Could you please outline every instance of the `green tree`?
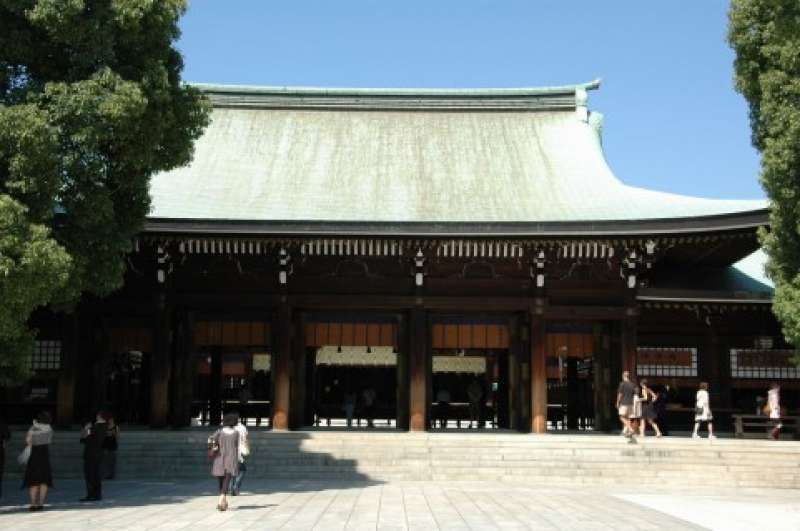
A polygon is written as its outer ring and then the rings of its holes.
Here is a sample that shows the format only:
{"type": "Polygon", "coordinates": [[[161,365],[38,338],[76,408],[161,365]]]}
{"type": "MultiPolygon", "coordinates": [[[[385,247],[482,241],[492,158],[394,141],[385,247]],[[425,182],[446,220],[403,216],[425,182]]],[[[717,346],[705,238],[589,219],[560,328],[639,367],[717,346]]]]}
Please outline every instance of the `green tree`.
{"type": "Polygon", "coordinates": [[[149,181],[152,174],[189,163],[194,143],[209,120],[209,107],[199,90],[181,84],[182,57],[172,45],[179,35],[177,21],[186,10],[186,0],[0,0],[0,379],[10,382],[26,376],[35,331],[27,329],[30,315],[40,305],[74,302],[83,292],[104,296],[121,285],[132,238],[141,228],[150,207],[149,181]]]}
{"type": "Polygon", "coordinates": [[[776,288],[773,310],[781,323],[785,337],[796,346],[800,346],[800,2],[796,0],[733,0],[729,14],[729,42],[735,52],[735,85],[749,103],[753,145],[761,152],[761,181],[770,201],[770,229],[760,232],[761,240],[769,257],[767,271],[776,288]]]}

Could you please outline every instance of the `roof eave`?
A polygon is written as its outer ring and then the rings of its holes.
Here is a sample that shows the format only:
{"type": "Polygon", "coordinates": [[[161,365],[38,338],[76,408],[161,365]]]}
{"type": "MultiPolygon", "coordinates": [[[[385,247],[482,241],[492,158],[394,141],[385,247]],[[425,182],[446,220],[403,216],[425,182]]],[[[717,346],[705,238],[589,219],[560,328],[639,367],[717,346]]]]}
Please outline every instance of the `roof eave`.
{"type": "Polygon", "coordinates": [[[584,221],[524,222],[404,222],[382,221],[351,221],[237,220],[213,219],[148,218],[144,227],[144,233],[272,236],[294,236],[311,237],[316,236],[431,237],[477,237],[510,238],[545,237],[633,237],[688,234],[751,229],[768,225],[768,209],[705,216],[650,219],[584,221]]]}

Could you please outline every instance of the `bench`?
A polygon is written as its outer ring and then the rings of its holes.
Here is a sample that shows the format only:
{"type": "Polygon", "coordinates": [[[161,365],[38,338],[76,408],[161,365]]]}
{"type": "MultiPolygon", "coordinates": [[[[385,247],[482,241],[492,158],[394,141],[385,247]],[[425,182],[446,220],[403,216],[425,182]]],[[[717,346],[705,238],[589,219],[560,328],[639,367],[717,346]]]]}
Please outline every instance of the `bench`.
{"type": "MultiPolygon", "coordinates": [[[[763,415],[745,414],[734,414],[732,417],[734,424],[734,430],[735,437],[740,438],[745,437],[746,431],[751,428],[758,428],[764,437],[774,425],[777,419],[771,419],[767,416],[763,415]]],[[[782,433],[792,433],[795,439],[800,438],[800,417],[796,416],[783,416],[780,420],[783,426],[782,433]]]]}

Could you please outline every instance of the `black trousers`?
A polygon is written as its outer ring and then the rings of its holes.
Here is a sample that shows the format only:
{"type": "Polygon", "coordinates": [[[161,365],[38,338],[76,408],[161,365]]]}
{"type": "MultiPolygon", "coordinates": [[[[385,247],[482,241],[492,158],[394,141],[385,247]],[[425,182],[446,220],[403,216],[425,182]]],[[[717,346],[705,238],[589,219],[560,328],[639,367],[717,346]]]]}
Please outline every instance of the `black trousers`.
{"type": "Polygon", "coordinates": [[[102,499],[102,456],[89,456],[84,459],[84,474],[86,485],[87,498],[102,499]]]}

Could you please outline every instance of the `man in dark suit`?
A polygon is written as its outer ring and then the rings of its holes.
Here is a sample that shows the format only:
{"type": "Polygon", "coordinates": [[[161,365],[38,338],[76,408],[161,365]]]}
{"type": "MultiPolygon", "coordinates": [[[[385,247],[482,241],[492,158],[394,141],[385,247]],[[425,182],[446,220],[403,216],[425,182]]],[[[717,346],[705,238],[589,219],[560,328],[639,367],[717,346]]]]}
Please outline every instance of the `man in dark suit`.
{"type": "Polygon", "coordinates": [[[107,416],[104,412],[99,412],[94,423],[88,423],[84,428],[81,435],[81,441],[84,445],[84,450],[83,454],[84,462],[84,473],[86,485],[87,495],[79,501],[85,502],[102,500],[102,494],[101,482],[102,474],[103,443],[105,439],[107,428],[106,420],[107,416]]]}

